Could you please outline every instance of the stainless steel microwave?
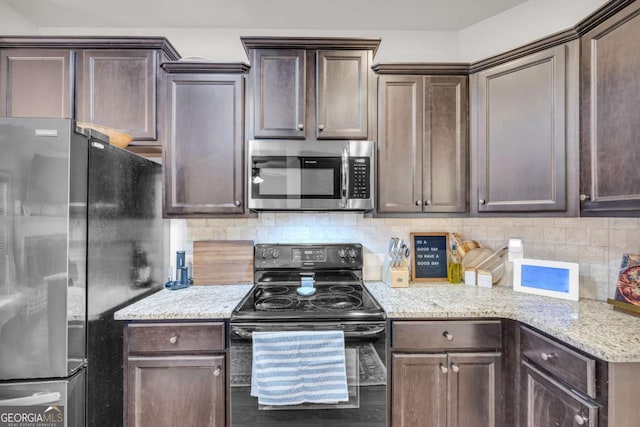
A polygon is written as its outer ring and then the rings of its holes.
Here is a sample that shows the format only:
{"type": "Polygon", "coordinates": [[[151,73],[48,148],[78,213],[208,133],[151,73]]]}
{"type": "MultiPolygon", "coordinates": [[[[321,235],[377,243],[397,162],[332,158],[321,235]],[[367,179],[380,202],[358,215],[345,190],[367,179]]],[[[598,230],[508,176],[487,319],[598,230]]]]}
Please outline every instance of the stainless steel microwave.
{"type": "Polygon", "coordinates": [[[367,211],[374,209],[375,155],[375,142],[356,140],[350,141],[248,140],[248,200],[249,208],[255,210],[336,210],[367,211]]]}

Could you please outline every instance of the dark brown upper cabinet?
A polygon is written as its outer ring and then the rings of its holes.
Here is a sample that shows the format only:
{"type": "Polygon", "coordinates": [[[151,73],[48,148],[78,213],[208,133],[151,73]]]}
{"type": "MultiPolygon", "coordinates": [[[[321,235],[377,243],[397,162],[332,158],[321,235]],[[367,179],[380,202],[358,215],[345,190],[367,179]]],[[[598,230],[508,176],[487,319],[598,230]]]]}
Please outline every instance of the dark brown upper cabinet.
{"type": "MultiPolygon", "coordinates": [[[[468,121],[468,89],[466,76],[433,76],[385,74],[379,76],[378,111],[378,213],[413,213],[466,212],[468,121]]],[[[375,66],[380,72],[384,72],[384,65],[375,66]]]]}
{"type": "Polygon", "coordinates": [[[637,112],[640,102],[640,56],[637,51],[640,38],[640,2],[633,3],[597,25],[582,36],[581,41],[581,174],[580,193],[581,213],[586,216],[640,216],[640,174],[637,167],[640,162],[639,136],[640,132],[640,120],[637,112]]]}
{"type": "Polygon", "coordinates": [[[253,126],[255,138],[284,138],[305,139],[305,71],[306,57],[304,49],[254,49],[251,61],[253,68],[252,74],[254,81],[254,113],[253,126]]]}
{"type": "Polygon", "coordinates": [[[0,50],[0,117],[35,117],[68,118],[73,118],[74,58],[74,52],[69,49],[39,49],[9,48],[0,50]]]}
{"type": "Polygon", "coordinates": [[[245,74],[248,70],[247,64],[201,63],[174,62],[161,64],[166,73],[164,88],[167,106],[167,139],[163,150],[164,182],[164,215],[168,217],[241,215],[245,213],[244,190],[244,102],[245,74]]]}
{"type": "Polygon", "coordinates": [[[78,69],[77,118],[81,121],[103,125],[124,131],[138,140],[156,140],[156,80],[158,61],[156,51],[147,49],[135,50],[88,49],[79,51],[78,69]]]}
{"type": "Polygon", "coordinates": [[[373,138],[375,134],[375,83],[370,65],[381,39],[331,38],[241,37],[251,63],[248,113],[249,125],[249,138],[296,139],[362,139],[373,138]]]}
{"type": "Polygon", "coordinates": [[[578,41],[574,41],[541,51],[471,74],[471,103],[472,107],[470,151],[470,168],[471,182],[470,203],[472,213],[532,213],[554,215],[577,215],[578,110],[578,41]]]}
{"type": "Polygon", "coordinates": [[[164,117],[164,105],[156,100],[160,62],[178,60],[180,56],[164,37],[79,37],[71,36],[49,37],[28,36],[24,37],[0,37],[0,115],[14,117],[38,117],[69,118],[115,128],[134,136],[133,145],[159,145],[164,137],[161,133],[163,126],[157,118],[164,117]]]}

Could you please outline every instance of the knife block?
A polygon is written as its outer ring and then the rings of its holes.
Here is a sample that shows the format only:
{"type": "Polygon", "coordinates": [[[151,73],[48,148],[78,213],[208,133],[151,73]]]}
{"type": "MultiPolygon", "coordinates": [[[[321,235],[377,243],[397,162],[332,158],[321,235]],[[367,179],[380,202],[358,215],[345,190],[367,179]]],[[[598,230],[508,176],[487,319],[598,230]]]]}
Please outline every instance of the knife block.
{"type": "Polygon", "coordinates": [[[385,264],[387,265],[383,265],[383,282],[393,288],[398,287],[409,287],[409,274],[408,261],[406,258],[399,267],[391,267],[389,262],[385,264]]]}

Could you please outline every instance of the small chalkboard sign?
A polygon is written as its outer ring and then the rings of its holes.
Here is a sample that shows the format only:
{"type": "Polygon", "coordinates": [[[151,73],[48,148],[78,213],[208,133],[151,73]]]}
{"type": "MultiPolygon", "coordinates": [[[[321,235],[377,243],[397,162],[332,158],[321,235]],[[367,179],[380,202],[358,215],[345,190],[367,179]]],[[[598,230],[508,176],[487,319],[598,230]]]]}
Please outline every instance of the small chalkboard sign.
{"type": "Polygon", "coordinates": [[[449,243],[449,233],[445,232],[413,232],[410,234],[412,267],[411,274],[411,281],[415,282],[426,281],[441,281],[447,279],[447,263],[449,243]]]}

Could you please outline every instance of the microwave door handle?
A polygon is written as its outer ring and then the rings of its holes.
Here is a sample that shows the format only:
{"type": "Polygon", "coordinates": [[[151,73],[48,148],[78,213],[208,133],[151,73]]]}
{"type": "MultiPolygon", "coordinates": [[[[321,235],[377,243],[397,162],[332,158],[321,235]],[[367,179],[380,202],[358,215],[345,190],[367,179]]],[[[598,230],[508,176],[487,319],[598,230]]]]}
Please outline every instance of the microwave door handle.
{"type": "Polygon", "coordinates": [[[347,203],[349,183],[349,177],[348,148],[342,148],[342,153],[341,182],[341,207],[346,209],[347,203]]]}

